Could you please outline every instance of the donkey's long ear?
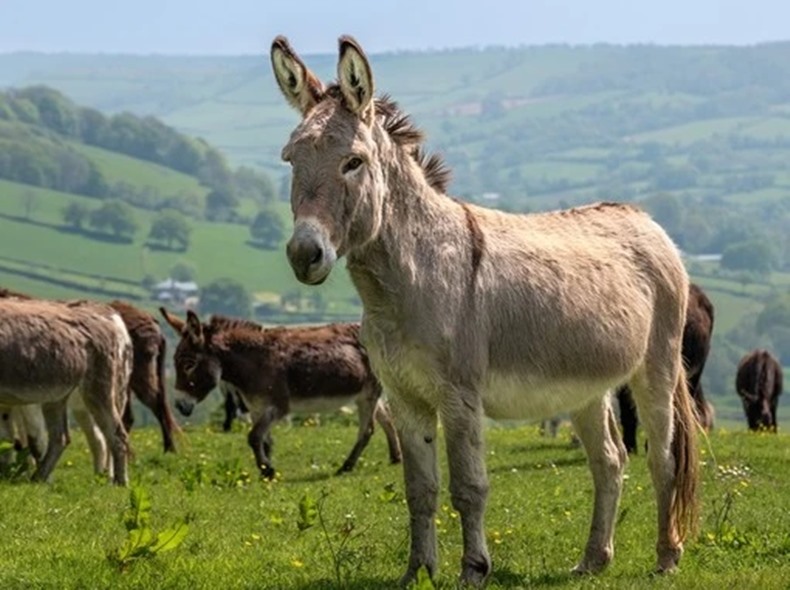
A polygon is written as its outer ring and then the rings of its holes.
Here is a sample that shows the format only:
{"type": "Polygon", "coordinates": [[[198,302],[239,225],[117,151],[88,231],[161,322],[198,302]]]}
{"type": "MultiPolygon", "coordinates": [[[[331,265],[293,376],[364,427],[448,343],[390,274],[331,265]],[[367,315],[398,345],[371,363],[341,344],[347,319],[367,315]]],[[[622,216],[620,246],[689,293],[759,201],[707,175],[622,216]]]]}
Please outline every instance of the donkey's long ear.
{"type": "Polygon", "coordinates": [[[201,346],[204,344],[203,329],[200,321],[197,315],[192,310],[187,310],[187,315],[185,336],[191,340],[194,345],[201,346]]]}
{"type": "Polygon", "coordinates": [[[286,37],[277,35],[272,44],[271,51],[271,61],[275,77],[280,88],[289,104],[305,116],[310,109],[322,98],[324,91],[323,84],[307,67],[291,47],[286,37]]]}
{"type": "Polygon", "coordinates": [[[185,326],[185,322],[176,316],[169,313],[164,307],[160,307],[159,310],[161,314],[169,325],[181,336],[185,326]]]}
{"type": "Polygon", "coordinates": [[[339,50],[338,77],[339,85],[347,107],[369,123],[372,122],[374,86],[372,71],[367,57],[359,45],[353,37],[345,35],[339,38],[339,50]]]}

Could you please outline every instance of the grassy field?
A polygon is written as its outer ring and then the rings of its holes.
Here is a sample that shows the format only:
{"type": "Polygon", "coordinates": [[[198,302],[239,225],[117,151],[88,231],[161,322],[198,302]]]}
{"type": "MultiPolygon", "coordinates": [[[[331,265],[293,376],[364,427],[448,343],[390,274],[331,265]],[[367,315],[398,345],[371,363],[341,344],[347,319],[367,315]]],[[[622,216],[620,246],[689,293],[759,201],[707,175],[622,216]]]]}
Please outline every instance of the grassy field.
{"type": "MultiPolygon", "coordinates": [[[[331,476],[354,441],[353,420],[337,417],[321,426],[281,426],[275,429],[277,482],[259,482],[242,432],[222,434],[207,426],[187,426],[179,455],[163,456],[157,432],[150,428],[133,431],[135,458],[131,468],[134,485],[146,489],[152,505],[150,524],[155,533],[186,520],[189,528],[183,543],[171,552],[140,558],[121,567],[110,558],[127,539],[122,517],[129,504],[129,490],[115,488],[93,477],[84,438],[77,434],[55,471],[52,485],[0,482],[0,523],[5,549],[0,554],[0,588],[33,588],[311,588],[392,588],[403,570],[408,550],[407,517],[400,467],[387,465],[384,437],[378,432],[353,475],[331,476]],[[310,508],[313,500],[319,512],[300,516],[300,508],[310,508]]],[[[582,451],[568,447],[567,430],[556,440],[539,438],[536,427],[491,426],[487,431],[487,459],[491,488],[485,528],[495,567],[489,588],[553,587],[558,588],[786,588],[790,569],[790,443],[788,435],[757,435],[731,430],[714,432],[703,452],[703,515],[698,538],[689,543],[678,574],[661,578],[649,576],[654,563],[655,503],[643,454],[630,459],[618,520],[615,561],[605,573],[595,578],[576,578],[568,573],[581,553],[589,524],[592,484],[582,451]]],[[[440,548],[439,588],[454,588],[461,548],[459,520],[443,488],[437,520],[440,548]]],[[[447,482],[446,463],[442,454],[443,482],[447,482]]]]}
{"type": "Polygon", "coordinates": [[[164,196],[171,196],[181,194],[195,195],[203,198],[208,191],[206,187],[200,185],[197,179],[169,168],[114,152],[83,144],[71,142],[71,146],[94,162],[110,185],[123,181],[133,186],[139,190],[149,188],[157,191],[164,196]]]}
{"type": "MultiPolygon", "coordinates": [[[[145,246],[149,229],[156,213],[137,209],[134,216],[140,228],[132,243],[99,240],[88,235],[71,232],[62,226],[61,210],[68,202],[77,201],[91,208],[99,207],[101,201],[0,180],[0,277],[7,286],[21,289],[27,284],[31,292],[43,297],[84,296],[84,289],[101,288],[121,290],[133,296],[147,297],[140,285],[144,276],[149,274],[161,280],[167,277],[170,269],[177,261],[186,260],[195,266],[198,284],[206,284],[220,277],[228,277],[240,281],[250,293],[265,291],[280,293],[303,289],[294,277],[284,254],[284,247],[276,250],[260,250],[249,245],[249,232],[245,226],[192,220],[192,242],[187,252],[151,249],[145,246]],[[24,195],[35,195],[36,205],[29,219],[24,218],[24,195]],[[52,281],[63,279],[75,284],[69,288],[52,281]]],[[[354,307],[348,302],[353,293],[345,272],[340,268],[321,291],[330,305],[329,311],[348,311],[354,307]]],[[[277,203],[278,208],[286,224],[286,231],[290,233],[290,212],[287,204],[277,203]]]]}

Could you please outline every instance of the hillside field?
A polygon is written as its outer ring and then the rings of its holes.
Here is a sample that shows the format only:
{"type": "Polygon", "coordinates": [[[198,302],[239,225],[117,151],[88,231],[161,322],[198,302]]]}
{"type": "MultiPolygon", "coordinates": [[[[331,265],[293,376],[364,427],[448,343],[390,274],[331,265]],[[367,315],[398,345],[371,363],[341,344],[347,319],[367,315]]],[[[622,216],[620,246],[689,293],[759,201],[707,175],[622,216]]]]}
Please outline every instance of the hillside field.
{"type": "MultiPolygon", "coordinates": [[[[129,490],[116,488],[94,478],[84,437],[77,433],[55,471],[52,485],[0,481],[0,522],[5,550],[0,555],[0,587],[11,590],[27,588],[101,588],[266,589],[393,588],[404,569],[408,547],[408,518],[400,467],[388,465],[384,436],[377,432],[354,473],[339,477],[331,476],[354,441],[356,429],[351,418],[333,417],[318,425],[275,428],[277,481],[259,482],[243,432],[218,433],[209,426],[187,426],[177,455],[162,455],[158,431],[151,428],[133,430],[134,461],[130,469],[134,486],[145,488],[151,503],[150,525],[155,533],[185,521],[189,527],[182,544],[172,551],[120,565],[110,559],[127,537],[122,518],[129,505],[129,490]]],[[[643,453],[630,459],[618,518],[614,562],[598,577],[578,578],[568,572],[580,555],[590,523],[592,483],[582,450],[569,447],[567,429],[556,439],[540,438],[535,426],[491,426],[486,431],[487,461],[491,486],[486,519],[486,534],[494,565],[490,588],[550,587],[555,588],[786,588],[790,566],[790,441],[787,434],[771,435],[719,429],[703,445],[702,520],[698,536],[688,543],[678,574],[654,578],[655,501],[643,453]]],[[[443,485],[436,519],[439,538],[438,588],[455,588],[461,549],[460,522],[449,501],[445,456],[440,453],[443,485]]]]}

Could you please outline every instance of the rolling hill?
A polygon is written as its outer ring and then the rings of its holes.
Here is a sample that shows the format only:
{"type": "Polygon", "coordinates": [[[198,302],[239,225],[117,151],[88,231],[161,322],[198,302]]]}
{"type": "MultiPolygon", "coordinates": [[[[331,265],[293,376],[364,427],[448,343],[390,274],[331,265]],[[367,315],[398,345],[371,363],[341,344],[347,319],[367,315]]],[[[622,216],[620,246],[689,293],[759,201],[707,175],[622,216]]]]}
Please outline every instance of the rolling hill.
{"type": "MultiPolygon", "coordinates": [[[[790,285],[790,76],[790,42],[745,47],[564,46],[470,49],[421,53],[407,52],[371,55],[378,90],[392,94],[428,133],[429,147],[440,150],[454,170],[453,193],[509,210],[538,210],[602,199],[641,201],[689,254],[689,270],[711,295],[717,307],[717,340],[711,372],[718,375],[715,390],[730,389],[729,378],[739,354],[768,337],[755,332],[755,317],[790,285]],[[738,272],[693,254],[718,253],[751,240],[770,244],[771,269],[757,273],[748,265],[738,272]]],[[[247,165],[270,174],[284,195],[286,171],[278,152],[298,118],[284,103],[273,81],[265,46],[260,56],[214,57],[0,54],[0,85],[18,87],[42,83],[107,116],[133,113],[142,118],[153,116],[206,146],[213,146],[234,165],[247,165]]],[[[186,260],[195,266],[200,284],[225,276],[239,280],[250,292],[263,294],[299,292],[281,250],[266,251],[250,247],[248,230],[238,223],[210,222],[192,210],[192,243],[185,253],[148,248],[144,233],[156,215],[157,205],[133,209],[142,229],[129,243],[107,243],[64,230],[60,210],[69,200],[95,204],[95,199],[6,180],[0,183],[0,281],[52,296],[125,292],[151,307],[141,283],[146,276],[164,277],[175,262],[186,260]],[[38,205],[28,214],[29,194],[38,205]]],[[[91,162],[111,186],[123,186],[143,204],[145,191],[194,196],[191,203],[201,211],[210,190],[198,176],[72,137],[58,139],[91,162]]],[[[336,273],[322,292],[331,313],[352,315],[360,311],[344,273],[336,273]]],[[[334,77],[335,55],[310,55],[304,59],[325,81],[334,77]]],[[[259,203],[244,197],[236,210],[241,217],[254,215],[259,203]]],[[[283,202],[276,203],[285,220],[289,217],[283,202]]]]}

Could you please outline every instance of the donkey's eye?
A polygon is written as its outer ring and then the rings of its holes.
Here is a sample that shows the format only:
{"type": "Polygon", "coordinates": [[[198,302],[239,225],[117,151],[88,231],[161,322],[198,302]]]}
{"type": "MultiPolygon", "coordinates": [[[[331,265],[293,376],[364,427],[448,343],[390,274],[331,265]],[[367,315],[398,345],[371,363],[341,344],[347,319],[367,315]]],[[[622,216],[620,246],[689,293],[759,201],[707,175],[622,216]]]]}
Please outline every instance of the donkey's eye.
{"type": "Polygon", "coordinates": [[[342,170],[343,174],[348,173],[357,169],[363,164],[362,158],[355,156],[348,160],[343,166],[342,170]]]}

